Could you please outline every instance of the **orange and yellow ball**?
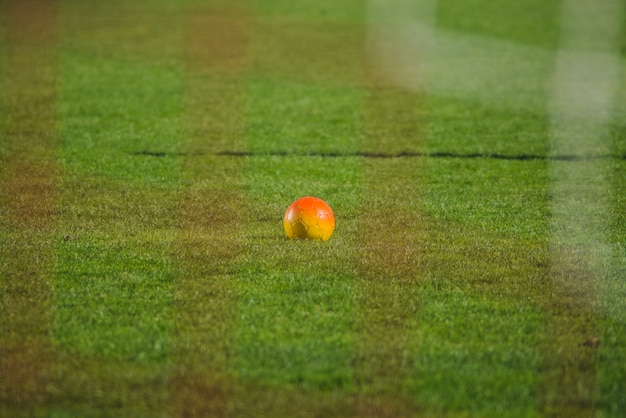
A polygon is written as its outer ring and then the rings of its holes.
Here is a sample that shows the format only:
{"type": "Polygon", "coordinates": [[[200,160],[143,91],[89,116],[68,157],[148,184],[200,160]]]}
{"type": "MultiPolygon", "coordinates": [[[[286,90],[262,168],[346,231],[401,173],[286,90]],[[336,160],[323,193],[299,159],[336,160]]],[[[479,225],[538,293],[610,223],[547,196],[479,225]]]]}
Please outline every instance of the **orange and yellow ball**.
{"type": "Polygon", "coordinates": [[[309,196],[296,199],[287,209],[283,219],[283,223],[286,235],[291,239],[328,240],[334,231],[335,225],[334,215],[329,205],[324,201],[316,197],[309,196]]]}

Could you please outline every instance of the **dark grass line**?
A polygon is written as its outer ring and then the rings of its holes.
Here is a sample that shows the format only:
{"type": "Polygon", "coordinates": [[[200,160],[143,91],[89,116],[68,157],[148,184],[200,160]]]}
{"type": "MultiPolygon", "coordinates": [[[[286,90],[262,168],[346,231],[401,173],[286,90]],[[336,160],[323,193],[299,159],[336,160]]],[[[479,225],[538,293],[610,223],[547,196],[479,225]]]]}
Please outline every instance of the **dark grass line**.
{"type": "Polygon", "coordinates": [[[341,158],[352,157],[378,159],[419,158],[478,159],[506,160],[515,161],[531,161],[536,160],[572,162],[602,160],[626,160],[626,155],[601,154],[597,155],[577,155],[573,154],[557,155],[523,154],[477,153],[431,152],[416,152],[404,151],[396,153],[369,152],[365,151],[349,152],[306,152],[274,151],[261,152],[241,151],[197,152],[168,152],[143,150],[129,153],[129,155],[155,157],[187,157],[211,155],[234,157],[310,157],[341,158]]]}

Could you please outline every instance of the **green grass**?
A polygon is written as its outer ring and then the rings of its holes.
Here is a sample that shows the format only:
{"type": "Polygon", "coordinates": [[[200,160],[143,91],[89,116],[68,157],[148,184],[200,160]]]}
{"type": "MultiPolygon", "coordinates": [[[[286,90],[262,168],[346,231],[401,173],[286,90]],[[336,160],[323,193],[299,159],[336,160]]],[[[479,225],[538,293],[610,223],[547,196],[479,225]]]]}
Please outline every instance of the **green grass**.
{"type": "Polygon", "coordinates": [[[107,60],[89,60],[79,54],[68,53],[64,57],[64,71],[62,105],[62,138],[63,181],[59,195],[63,203],[58,230],[58,276],[55,295],[58,305],[56,312],[56,341],[71,350],[89,355],[144,361],[165,361],[169,350],[170,307],[174,270],[169,247],[175,240],[175,210],[178,179],[173,176],[179,166],[175,158],[150,159],[132,154],[154,146],[161,150],[177,150],[180,79],[167,71],[152,71],[148,76],[144,68],[107,60]],[[129,84],[118,85],[119,78],[128,80],[129,84]]]}
{"type": "MultiPolygon", "coordinates": [[[[367,5],[363,2],[221,2],[133,0],[89,5],[74,0],[59,3],[60,33],[43,44],[49,55],[32,54],[9,28],[32,31],[38,28],[1,18],[0,56],[0,311],[0,417],[164,416],[347,417],[435,416],[458,417],[621,416],[626,408],[626,338],[625,301],[626,186],[624,85],[616,89],[615,115],[608,124],[610,156],[583,161],[551,160],[553,126],[547,104],[549,90],[550,65],[559,46],[559,2],[506,3],[439,1],[436,16],[437,27],[462,39],[485,39],[485,58],[505,49],[539,55],[529,77],[529,85],[473,94],[473,78],[457,91],[436,86],[413,92],[387,83],[365,53],[367,5]],[[282,216],[289,202],[306,194],[324,198],[335,211],[337,228],[328,242],[289,241],[282,232],[282,216]],[[556,173],[590,174],[582,183],[553,182],[556,173]],[[607,264],[598,266],[580,250],[592,248],[607,264]],[[204,44],[225,26],[231,29],[219,42],[204,44]],[[24,61],[43,71],[14,71],[24,61]],[[584,195],[568,206],[569,188],[584,195]],[[597,348],[583,344],[593,336],[601,341],[597,348]],[[558,229],[575,225],[571,238],[558,229]]],[[[582,119],[581,128],[593,135],[594,125],[582,119]]],[[[503,74],[519,74],[502,61],[503,74]]]]}
{"type": "Polygon", "coordinates": [[[438,4],[437,17],[437,23],[441,27],[455,31],[464,31],[472,34],[481,35],[532,45],[536,45],[551,49],[557,49],[559,38],[558,25],[559,21],[560,1],[542,1],[536,0],[523,2],[505,1],[494,3],[486,3],[480,0],[463,1],[459,0],[440,0],[438,4]]]}

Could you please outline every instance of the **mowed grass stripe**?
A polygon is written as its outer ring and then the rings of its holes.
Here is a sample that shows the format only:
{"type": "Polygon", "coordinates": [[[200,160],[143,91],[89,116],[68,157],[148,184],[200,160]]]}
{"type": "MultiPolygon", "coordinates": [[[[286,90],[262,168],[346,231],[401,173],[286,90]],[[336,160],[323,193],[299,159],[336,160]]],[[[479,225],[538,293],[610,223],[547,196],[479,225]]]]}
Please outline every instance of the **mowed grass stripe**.
{"type": "MultiPolygon", "coordinates": [[[[421,261],[426,228],[423,210],[424,158],[401,158],[397,159],[364,159],[360,201],[358,273],[355,280],[354,347],[354,379],[358,394],[351,416],[383,417],[390,416],[415,416],[419,409],[414,391],[416,379],[417,338],[419,334],[420,296],[422,274],[421,261]]],[[[428,122],[426,96],[397,86],[385,70],[387,54],[403,54],[402,46],[382,44],[382,35],[389,24],[404,22],[415,10],[406,4],[366,1],[368,25],[363,44],[363,88],[361,152],[372,153],[419,153],[425,151],[428,122]]],[[[432,2],[424,2],[417,6],[423,19],[431,18],[428,8],[432,2]]],[[[425,47],[420,50],[420,59],[426,59],[430,51],[425,47]]],[[[417,72],[426,82],[428,74],[417,72]]]]}
{"type": "Polygon", "coordinates": [[[213,1],[208,3],[192,2],[186,5],[183,60],[184,91],[181,122],[182,128],[181,152],[190,155],[181,158],[181,188],[178,199],[179,234],[175,254],[177,273],[174,297],[172,348],[169,384],[170,413],[175,416],[226,416],[233,408],[236,378],[233,373],[234,335],[236,324],[237,298],[236,279],[242,247],[244,217],[243,162],[241,158],[216,156],[215,152],[230,150],[245,151],[245,120],[248,97],[247,92],[248,48],[251,26],[248,2],[213,1]],[[213,153],[203,156],[192,155],[207,151],[213,153]]]}
{"type": "MultiPolygon", "coordinates": [[[[415,369],[416,341],[419,325],[421,265],[425,228],[423,212],[423,158],[400,158],[395,160],[379,159],[363,160],[363,167],[358,228],[358,273],[355,280],[354,378],[359,394],[353,416],[381,417],[386,416],[410,416],[416,413],[415,394],[411,391],[418,376],[415,369]]],[[[422,151],[425,141],[426,114],[424,97],[396,89],[376,79],[364,92],[362,150],[376,153],[382,150],[401,151],[422,151]]]]}
{"type": "Polygon", "coordinates": [[[0,330],[0,414],[8,416],[26,416],[45,403],[50,397],[50,384],[53,378],[56,356],[51,335],[54,306],[52,289],[55,283],[54,268],[54,241],[56,222],[57,189],[59,180],[57,153],[59,140],[58,129],[59,27],[57,1],[6,1],[0,6],[6,28],[3,34],[3,95],[0,100],[2,110],[0,156],[0,312],[2,323],[0,330]]]}
{"type": "Polygon", "coordinates": [[[175,242],[176,211],[177,159],[147,159],[131,155],[126,151],[145,142],[177,142],[178,134],[169,130],[177,121],[179,100],[170,93],[180,89],[180,79],[176,74],[147,66],[84,56],[66,51],[63,60],[62,132],[65,139],[62,149],[63,171],[61,198],[63,203],[59,217],[55,326],[55,338],[62,361],[57,399],[68,413],[79,415],[91,410],[115,410],[124,415],[142,415],[153,409],[164,409],[166,364],[170,348],[171,290],[174,274],[171,249],[175,242]],[[156,131],[135,132],[135,121],[152,125],[156,131]],[[162,106],[171,99],[174,105],[162,106]]]}
{"type": "Polygon", "coordinates": [[[79,0],[63,0],[62,7],[64,15],[63,44],[65,49],[88,54],[92,57],[108,59],[140,65],[146,64],[153,67],[176,69],[181,57],[181,26],[185,22],[180,18],[186,1],[155,0],[151,1],[138,0],[126,1],[114,0],[103,2],[87,2],[79,0]]]}
{"type": "MultiPolygon", "coordinates": [[[[149,160],[131,154],[149,144],[168,149],[177,149],[181,82],[179,73],[151,60],[151,55],[112,56],[106,42],[93,35],[104,28],[112,38],[153,29],[155,15],[160,15],[158,5],[142,8],[141,14],[119,16],[115,7],[102,9],[97,16],[85,10],[81,2],[65,2],[62,11],[64,21],[61,90],[61,166],[60,203],[56,267],[54,337],[58,350],[57,380],[54,385],[54,402],[48,409],[59,416],[149,416],[166,409],[167,360],[170,347],[171,291],[174,274],[171,252],[175,239],[175,189],[178,184],[178,164],[175,158],[149,160]]],[[[133,44],[137,51],[146,51],[140,44],[133,44]]]]}
{"type": "MultiPolygon", "coordinates": [[[[315,16],[305,17],[286,14],[287,15],[259,16],[255,38],[255,73],[265,77],[331,86],[357,86],[361,84],[362,76],[362,68],[361,64],[363,43],[363,26],[360,22],[326,19],[315,16]]],[[[334,3],[330,8],[337,9],[334,3]]],[[[320,9],[325,6],[320,4],[320,9]]]]}
{"type": "Polygon", "coordinates": [[[418,376],[416,391],[420,403],[426,408],[438,411],[466,411],[470,414],[525,416],[535,414],[537,392],[537,371],[541,357],[540,347],[543,316],[541,301],[544,282],[547,272],[547,170],[545,162],[479,161],[471,160],[437,159],[427,161],[427,191],[424,203],[428,230],[423,259],[423,281],[417,366],[418,376]]]}

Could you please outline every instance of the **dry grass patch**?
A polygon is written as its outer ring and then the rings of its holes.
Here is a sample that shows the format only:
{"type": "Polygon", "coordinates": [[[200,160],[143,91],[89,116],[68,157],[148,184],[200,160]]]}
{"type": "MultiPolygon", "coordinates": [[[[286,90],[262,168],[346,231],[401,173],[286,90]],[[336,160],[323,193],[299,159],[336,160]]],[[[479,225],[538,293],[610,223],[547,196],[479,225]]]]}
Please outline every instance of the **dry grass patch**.
{"type": "Polygon", "coordinates": [[[96,56],[100,58],[110,58],[129,62],[171,67],[175,67],[180,62],[182,38],[182,21],[183,9],[178,2],[163,1],[139,2],[113,0],[109,1],[87,2],[79,0],[64,1],[62,10],[63,14],[63,45],[69,50],[90,56],[96,56]]]}
{"type": "Polygon", "coordinates": [[[6,54],[4,61],[3,95],[0,99],[3,110],[1,125],[5,157],[0,166],[0,277],[0,314],[3,323],[0,329],[0,402],[4,404],[29,406],[43,403],[49,395],[48,388],[54,365],[54,348],[50,337],[53,312],[52,288],[54,281],[53,272],[56,195],[58,168],[55,158],[58,139],[56,114],[57,108],[57,37],[58,33],[57,2],[32,1],[9,1],[2,4],[6,22],[6,54]]]}
{"type": "Polygon", "coordinates": [[[217,1],[205,7],[196,2],[189,7],[185,52],[185,92],[183,100],[182,130],[184,137],[180,147],[186,156],[181,161],[182,189],[178,197],[179,239],[173,254],[178,268],[175,282],[171,373],[168,386],[173,416],[225,416],[231,404],[234,391],[232,369],[236,306],[235,278],[241,253],[243,216],[243,167],[241,159],[198,154],[206,152],[241,150],[245,145],[245,114],[247,103],[247,85],[245,78],[248,59],[249,27],[250,18],[243,3],[229,4],[217,1]]]}
{"type": "MultiPolygon", "coordinates": [[[[425,222],[421,205],[424,162],[422,158],[365,159],[364,167],[359,228],[362,238],[359,242],[359,270],[355,291],[355,342],[354,373],[357,386],[364,393],[392,395],[399,398],[389,404],[378,404],[366,412],[371,416],[383,417],[395,413],[416,414],[416,408],[410,382],[420,377],[415,376],[416,337],[419,324],[419,293],[421,277],[420,264],[425,231],[425,222]]],[[[422,150],[424,137],[423,98],[377,85],[367,91],[363,118],[364,126],[363,149],[368,152],[392,152],[422,150]]],[[[361,417],[364,412],[357,408],[354,413],[361,417]]]]}
{"type": "Polygon", "coordinates": [[[363,44],[364,31],[362,25],[324,21],[318,21],[293,18],[261,17],[256,24],[254,40],[254,69],[256,74],[289,80],[326,85],[357,86],[362,84],[363,44]]]}

